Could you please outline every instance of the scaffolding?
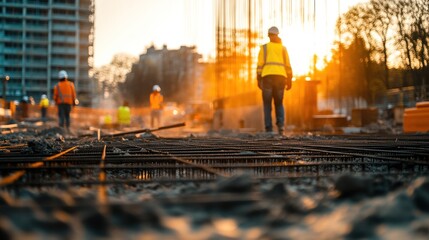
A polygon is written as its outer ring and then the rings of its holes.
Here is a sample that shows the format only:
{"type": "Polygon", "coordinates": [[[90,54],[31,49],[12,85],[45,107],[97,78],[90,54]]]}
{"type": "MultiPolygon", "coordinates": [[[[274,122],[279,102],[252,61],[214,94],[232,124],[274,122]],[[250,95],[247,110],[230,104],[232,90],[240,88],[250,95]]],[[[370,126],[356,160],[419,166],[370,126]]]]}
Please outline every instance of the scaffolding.
{"type": "MultiPolygon", "coordinates": [[[[328,24],[326,20],[322,21],[327,18],[327,0],[320,1],[316,4],[316,0],[238,0],[234,1],[226,0],[215,0],[216,57],[217,98],[223,98],[255,90],[256,88],[256,64],[259,47],[263,42],[267,29],[271,26],[276,26],[281,29],[292,28],[298,31],[312,30],[314,33],[317,27],[319,31],[325,31],[328,24]],[[316,19],[316,6],[325,8],[323,15],[318,16],[319,20],[316,19]]],[[[310,68],[314,68],[315,64],[310,63],[310,68]]]]}

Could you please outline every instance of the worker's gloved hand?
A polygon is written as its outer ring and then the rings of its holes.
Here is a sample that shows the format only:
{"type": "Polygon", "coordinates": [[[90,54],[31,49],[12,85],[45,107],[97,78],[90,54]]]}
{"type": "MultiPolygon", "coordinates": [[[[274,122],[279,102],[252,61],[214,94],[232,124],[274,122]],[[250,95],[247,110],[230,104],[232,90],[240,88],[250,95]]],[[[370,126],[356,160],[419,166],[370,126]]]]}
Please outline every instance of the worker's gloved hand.
{"type": "Polygon", "coordinates": [[[288,77],[287,79],[286,77],[286,83],[285,88],[286,90],[290,90],[292,86],[292,78],[288,77]]]}
{"type": "Polygon", "coordinates": [[[257,76],[257,78],[258,88],[262,90],[262,77],[259,73],[257,76]]]}

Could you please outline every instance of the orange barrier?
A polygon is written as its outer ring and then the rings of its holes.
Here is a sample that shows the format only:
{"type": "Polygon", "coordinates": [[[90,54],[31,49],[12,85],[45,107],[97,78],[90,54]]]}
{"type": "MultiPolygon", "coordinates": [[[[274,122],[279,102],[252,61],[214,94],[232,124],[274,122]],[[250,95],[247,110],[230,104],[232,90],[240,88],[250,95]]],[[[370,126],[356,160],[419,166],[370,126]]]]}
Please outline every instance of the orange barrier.
{"type": "Polygon", "coordinates": [[[429,130],[429,102],[421,102],[417,103],[415,108],[409,108],[405,109],[404,115],[403,130],[405,133],[418,132],[428,132],[429,130]]]}

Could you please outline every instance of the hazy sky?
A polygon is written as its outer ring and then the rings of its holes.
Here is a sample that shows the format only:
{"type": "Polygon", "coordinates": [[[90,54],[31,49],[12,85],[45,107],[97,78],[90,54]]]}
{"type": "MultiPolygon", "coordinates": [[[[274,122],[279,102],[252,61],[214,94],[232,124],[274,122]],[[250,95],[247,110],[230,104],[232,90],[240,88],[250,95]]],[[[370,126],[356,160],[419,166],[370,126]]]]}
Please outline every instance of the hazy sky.
{"type": "MultiPolygon", "coordinates": [[[[213,11],[212,1],[207,0],[95,0],[95,41],[94,66],[98,67],[110,62],[114,54],[121,53],[127,53],[137,56],[145,52],[153,42],[158,49],[165,43],[169,49],[175,49],[183,45],[197,45],[197,51],[206,55],[210,54],[214,55],[215,45],[213,11]]],[[[307,29],[303,30],[301,26],[290,26],[285,29],[281,29],[281,35],[289,51],[293,67],[300,73],[306,73],[314,52],[321,56],[329,53],[334,36],[334,27],[335,21],[338,16],[338,2],[341,2],[341,12],[345,11],[352,5],[365,0],[317,0],[318,15],[317,30],[307,29]]]]}
{"type": "Polygon", "coordinates": [[[129,53],[137,56],[145,51],[145,49],[153,43],[159,48],[165,43],[169,49],[179,48],[182,45],[190,45],[196,42],[200,42],[198,49],[207,53],[214,43],[214,33],[208,29],[212,29],[213,21],[209,1],[201,1],[201,10],[198,14],[197,19],[206,16],[204,24],[200,24],[196,29],[206,29],[203,34],[194,31],[190,32],[190,25],[191,19],[185,15],[185,8],[189,7],[186,0],[95,0],[95,57],[94,62],[96,67],[109,63],[115,53],[129,53]]]}

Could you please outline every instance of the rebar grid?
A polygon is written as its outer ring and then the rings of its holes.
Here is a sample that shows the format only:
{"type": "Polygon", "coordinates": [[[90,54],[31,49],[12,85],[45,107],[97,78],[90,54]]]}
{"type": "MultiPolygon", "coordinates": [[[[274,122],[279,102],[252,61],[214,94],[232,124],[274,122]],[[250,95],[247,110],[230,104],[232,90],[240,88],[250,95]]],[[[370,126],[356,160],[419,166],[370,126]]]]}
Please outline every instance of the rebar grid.
{"type": "Polygon", "coordinates": [[[326,177],[347,173],[362,175],[386,174],[393,175],[404,174],[423,175],[428,173],[429,157],[429,134],[407,135],[383,136],[372,135],[277,138],[258,137],[242,138],[223,137],[175,138],[158,138],[125,140],[121,138],[106,141],[78,140],[77,149],[55,159],[34,167],[33,165],[48,156],[37,154],[31,155],[20,153],[24,146],[17,147],[11,146],[14,150],[1,153],[0,176],[4,178],[18,171],[24,170],[25,174],[10,185],[52,185],[65,183],[83,185],[106,184],[132,184],[156,181],[176,182],[187,181],[209,181],[245,172],[256,179],[281,178],[326,177]],[[102,182],[98,177],[101,170],[100,163],[104,146],[106,146],[106,153],[102,170],[106,173],[102,182]]]}

